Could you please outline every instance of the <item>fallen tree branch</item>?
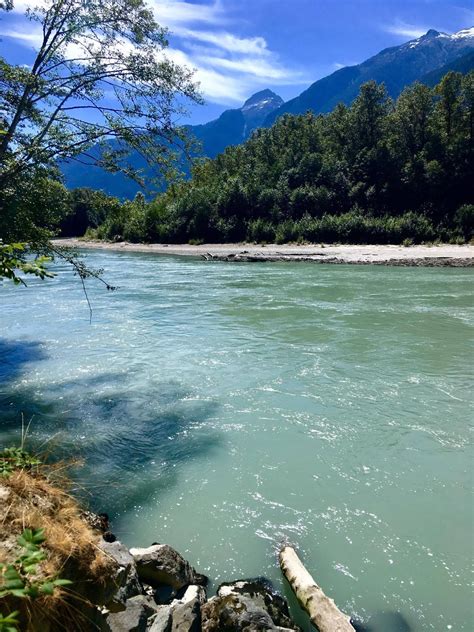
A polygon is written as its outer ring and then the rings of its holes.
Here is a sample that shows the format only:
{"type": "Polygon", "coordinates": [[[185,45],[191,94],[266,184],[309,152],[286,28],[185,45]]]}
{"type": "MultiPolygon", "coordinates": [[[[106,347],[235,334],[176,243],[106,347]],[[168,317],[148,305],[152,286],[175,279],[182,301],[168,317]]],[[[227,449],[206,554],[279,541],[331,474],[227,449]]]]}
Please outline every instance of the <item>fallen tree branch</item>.
{"type": "Polygon", "coordinates": [[[304,566],[293,548],[285,545],[280,551],[279,558],[281,570],[288,581],[301,606],[308,614],[312,622],[320,632],[355,632],[349,617],[340,611],[333,600],[326,596],[322,590],[316,583],[304,566]]]}

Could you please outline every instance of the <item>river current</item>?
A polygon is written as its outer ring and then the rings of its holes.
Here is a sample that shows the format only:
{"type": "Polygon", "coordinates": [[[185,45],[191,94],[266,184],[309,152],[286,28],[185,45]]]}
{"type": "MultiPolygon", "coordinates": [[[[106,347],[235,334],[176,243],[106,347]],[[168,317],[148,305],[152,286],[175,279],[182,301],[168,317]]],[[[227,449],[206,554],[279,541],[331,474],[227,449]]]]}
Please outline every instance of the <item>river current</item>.
{"type": "Polygon", "coordinates": [[[29,424],[29,442],[45,451],[83,457],[84,465],[78,472],[78,488],[96,510],[109,512],[116,534],[128,545],[145,546],[155,541],[171,543],[217,586],[222,581],[264,574],[284,590],[276,560],[277,547],[286,540],[297,546],[308,569],[343,610],[364,622],[385,615],[380,631],[472,630],[471,577],[473,510],[471,490],[473,481],[471,436],[472,404],[473,275],[471,270],[275,263],[238,264],[153,255],[92,251],[84,255],[89,266],[104,268],[104,277],[119,288],[115,293],[88,282],[93,312],[92,324],[79,281],[65,266],[56,265],[57,278],[47,281],[31,280],[26,289],[5,283],[0,291],[0,441],[5,444],[19,436],[22,416],[29,424]]]}

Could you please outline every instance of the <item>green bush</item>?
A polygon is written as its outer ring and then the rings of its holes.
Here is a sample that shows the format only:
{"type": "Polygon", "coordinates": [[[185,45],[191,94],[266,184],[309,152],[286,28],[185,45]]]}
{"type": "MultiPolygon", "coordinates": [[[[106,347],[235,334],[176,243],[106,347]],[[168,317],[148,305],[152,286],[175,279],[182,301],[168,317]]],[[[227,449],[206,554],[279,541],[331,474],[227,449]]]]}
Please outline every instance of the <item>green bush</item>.
{"type": "Polygon", "coordinates": [[[259,219],[250,221],[247,232],[247,240],[251,242],[263,243],[261,242],[271,243],[275,241],[275,231],[274,227],[271,222],[269,222],[263,219],[259,218],[259,219]]]}
{"type": "Polygon", "coordinates": [[[474,236],[474,204],[467,204],[462,206],[456,211],[454,219],[455,225],[464,237],[467,242],[474,236]]]}
{"type": "Polygon", "coordinates": [[[282,223],[276,227],[275,234],[275,242],[278,244],[297,241],[300,236],[298,229],[298,224],[291,220],[287,220],[282,223]]]}

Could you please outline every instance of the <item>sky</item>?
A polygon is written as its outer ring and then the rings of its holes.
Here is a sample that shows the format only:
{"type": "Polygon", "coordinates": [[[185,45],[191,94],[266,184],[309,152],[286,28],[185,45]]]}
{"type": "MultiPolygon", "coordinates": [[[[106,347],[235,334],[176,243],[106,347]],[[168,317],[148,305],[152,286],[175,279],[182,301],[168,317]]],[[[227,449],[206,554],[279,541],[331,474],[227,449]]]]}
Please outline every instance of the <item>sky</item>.
{"type": "MultiPolygon", "coordinates": [[[[245,100],[259,89],[270,88],[286,100],[298,95],[313,82],[344,66],[360,63],[381,50],[418,37],[430,29],[451,33],[474,25],[474,3],[470,0],[148,0],[159,23],[170,30],[168,55],[175,61],[194,69],[205,101],[205,105],[192,107],[188,122],[194,124],[210,121],[226,109],[240,107],[245,100]]],[[[14,12],[0,16],[0,54],[11,63],[26,63],[37,40],[32,25],[22,16],[29,0],[16,0],[14,12]]]]}

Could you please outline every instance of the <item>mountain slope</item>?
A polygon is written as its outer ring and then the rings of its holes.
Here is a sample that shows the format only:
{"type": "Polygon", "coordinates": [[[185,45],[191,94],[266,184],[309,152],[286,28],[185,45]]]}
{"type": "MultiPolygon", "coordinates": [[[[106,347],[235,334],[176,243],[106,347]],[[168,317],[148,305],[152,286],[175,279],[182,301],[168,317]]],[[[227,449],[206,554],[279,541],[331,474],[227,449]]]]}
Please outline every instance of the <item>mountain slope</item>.
{"type": "Polygon", "coordinates": [[[425,75],[419,79],[420,82],[431,87],[433,87],[439,83],[444,75],[451,71],[466,74],[474,69],[474,48],[472,51],[460,57],[453,60],[439,69],[433,71],[425,75]]]}
{"type": "MultiPolygon", "coordinates": [[[[212,158],[229,146],[242,143],[249,137],[253,130],[262,125],[268,115],[284,103],[283,99],[272,91],[267,89],[259,92],[250,97],[240,109],[227,110],[217,119],[203,125],[187,126],[188,131],[197,139],[201,147],[199,154],[212,158]]],[[[138,184],[121,173],[110,173],[98,167],[84,165],[76,161],[70,161],[61,163],[60,168],[64,176],[65,182],[68,188],[86,187],[101,190],[108,194],[124,199],[132,199],[141,188],[138,184]]],[[[155,185],[151,183],[151,170],[142,157],[136,153],[131,155],[127,162],[144,173],[148,194],[156,192],[155,185]]],[[[182,165],[183,170],[187,170],[187,165],[182,165]]],[[[93,148],[89,153],[95,153],[93,148]]]]}
{"type": "Polygon", "coordinates": [[[299,96],[287,102],[268,116],[264,125],[269,126],[280,116],[285,113],[298,114],[311,110],[317,113],[325,113],[330,111],[340,102],[350,104],[357,95],[362,84],[370,80],[384,83],[390,96],[396,98],[405,86],[442,67],[449,64],[455,59],[474,51],[474,27],[451,35],[431,30],[419,38],[396,47],[387,48],[359,65],[343,68],[314,83],[299,96]]]}
{"type": "MultiPolygon", "coordinates": [[[[451,35],[431,30],[421,37],[396,47],[387,48],[359,65],[343,68],[316,82],[297,97],[285,103],[280,97],[270,90],[264,90],[253,95],[238,109],[227,110],[217,119],[203,125],[191,126],[187,128],[199,141],[202,155],[212,158],[224,151],[226,147],[244,142],[257,127],[269,126],[284,113],[299,114],[311,110],[318,113],[328,112],[340,102],[350,104],[357,95],[362,84],[372,79],[385,84],[390,96],[397,97],[404,87],[418,80],[431,86],[436,85],[445,73],[451,70],[465,73],[473,68],[474,56],[474,27],[451,35]]],[[[98,189],[121,198],[132,198],[140,189],[139,185],[121,173],[111,174],[96,167],[84,166],[76,161],[60,165],[68,188],[83,187],[98,189]]],[[[129,162],[144,171],[148,196],[157,192],[150,179],[151,170],[140,156],[132,155],[129,162]]]]}
{"type": "Polygon", "coordinates": [[[258,92],[250,97],[240,109],[230,110],[225,111],[219,118],[206,124],[188,127],[189,131],[201,142],[203,155],[213,158],[228,146],[244,142],[257,127],[261,126],[268,115],[283,105],[284,100],[269,89],[258,92]]]}

